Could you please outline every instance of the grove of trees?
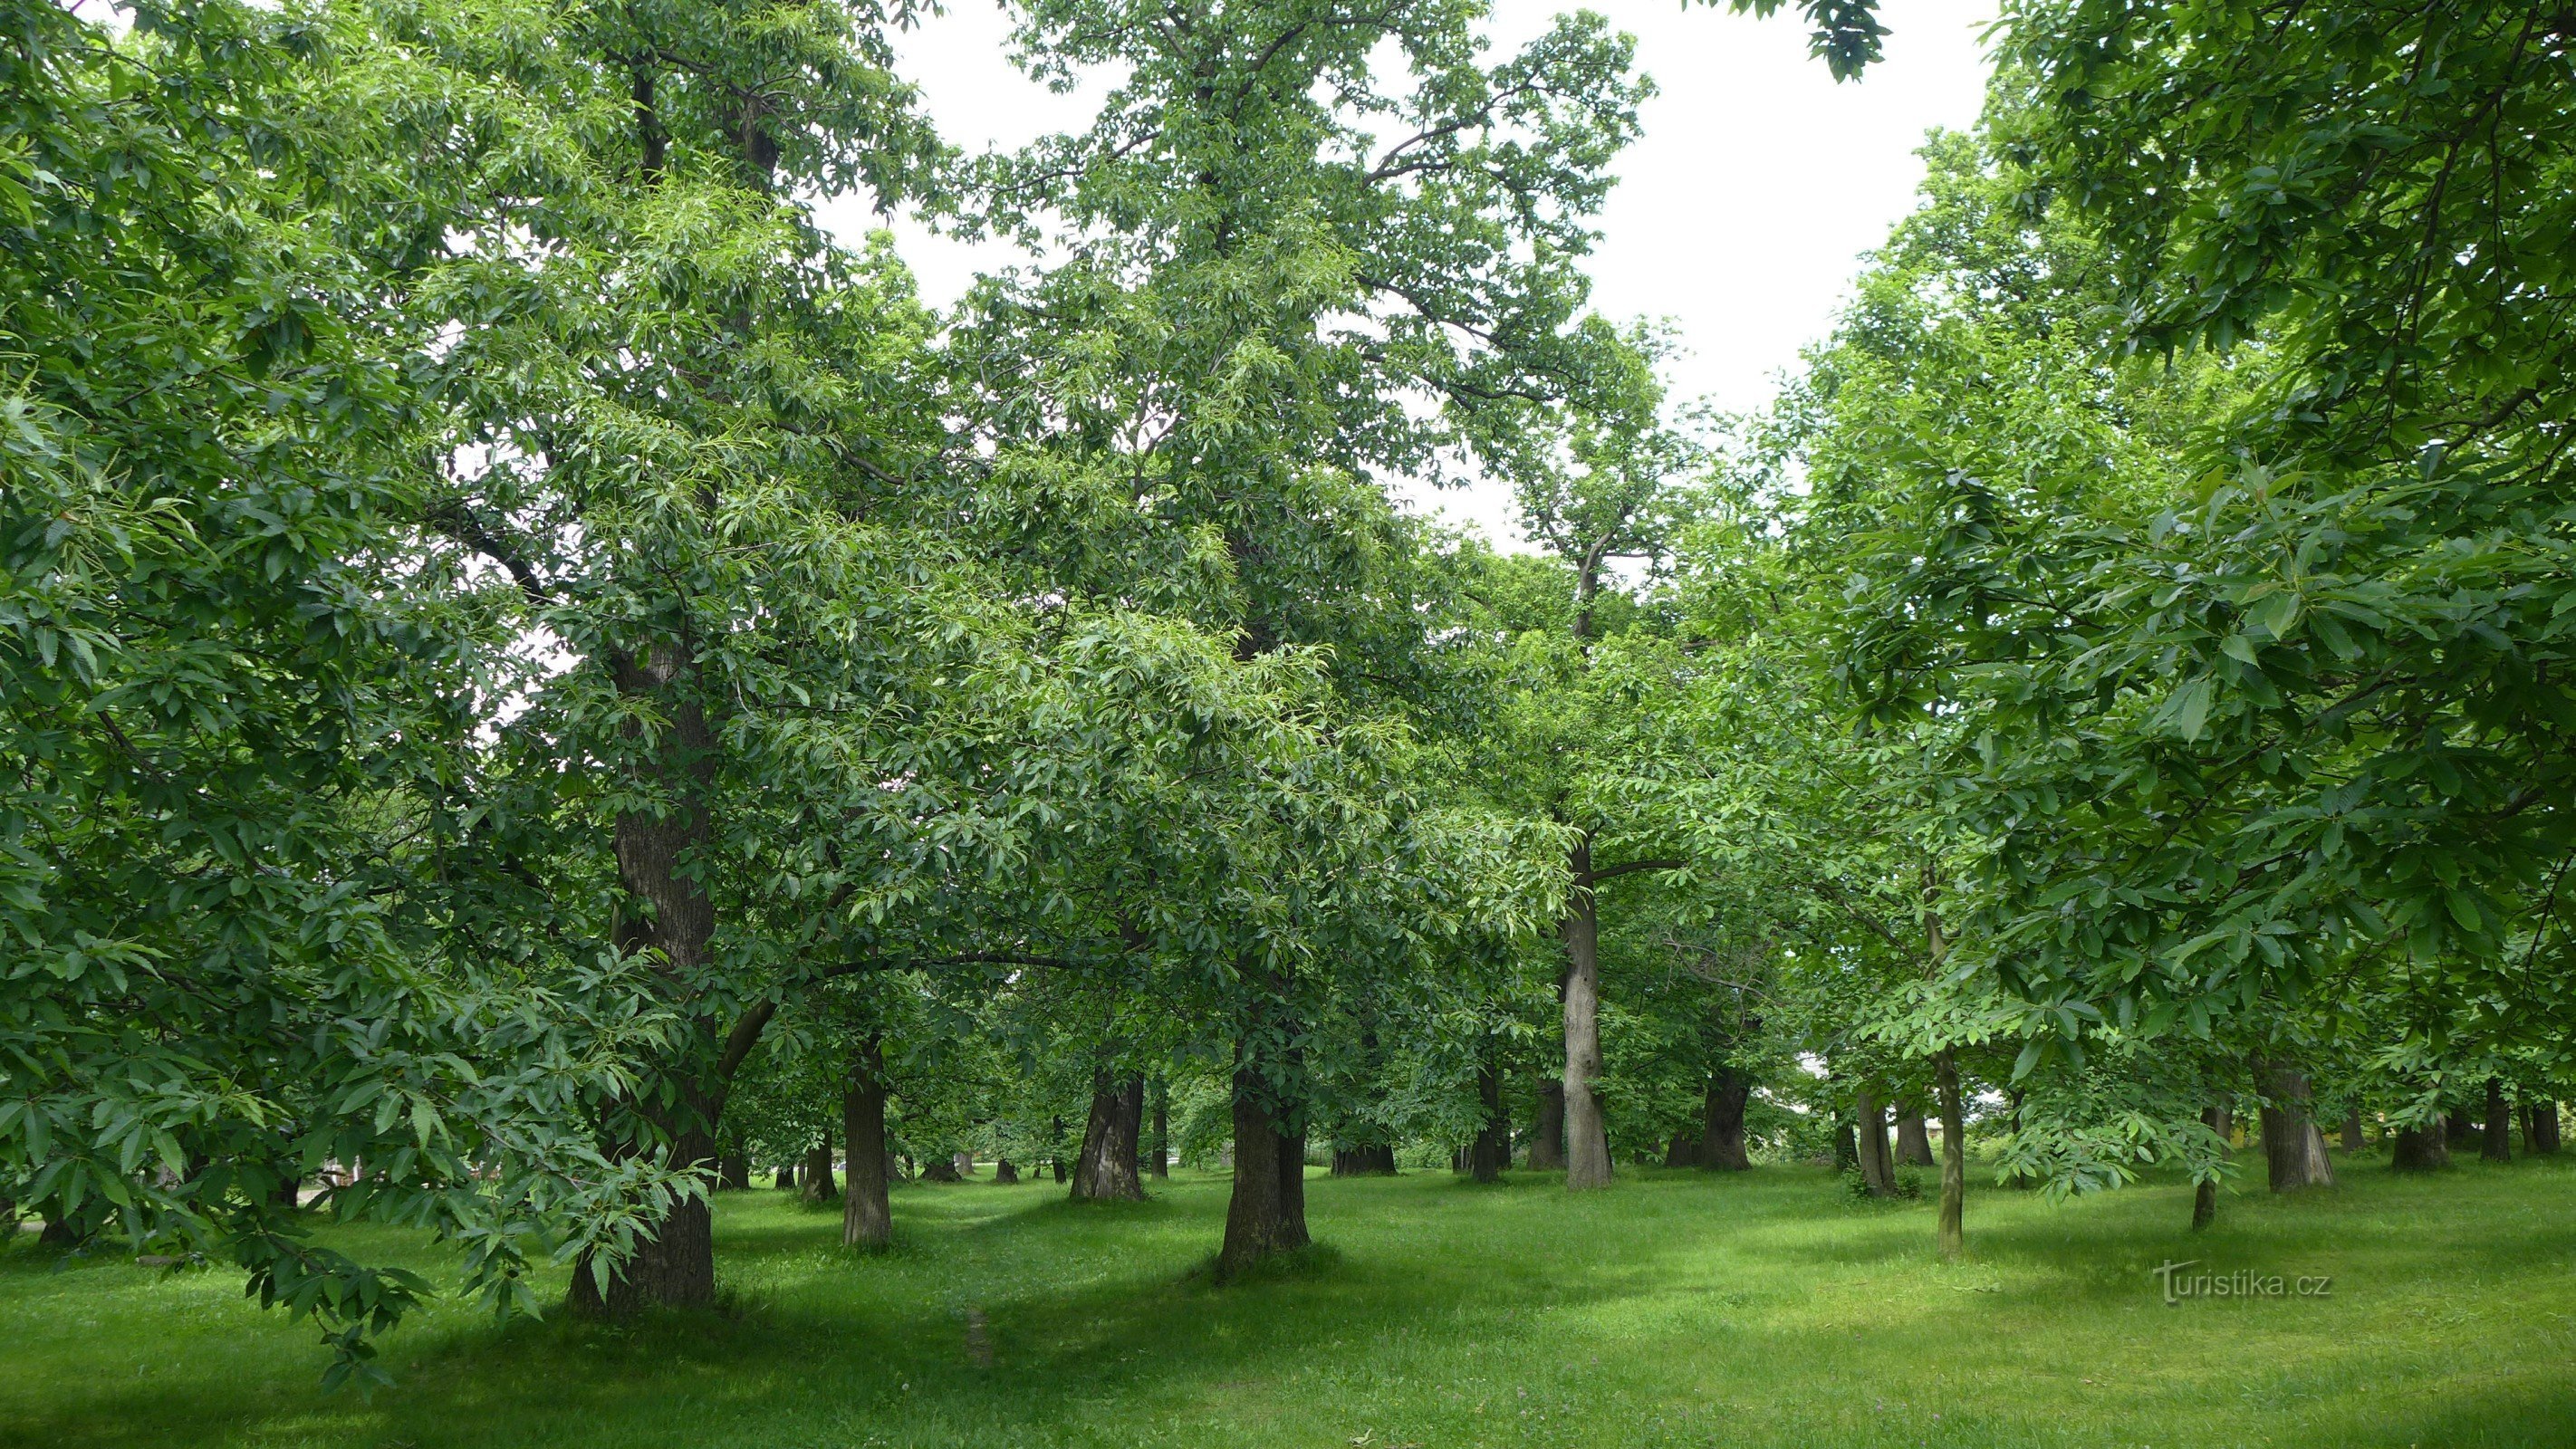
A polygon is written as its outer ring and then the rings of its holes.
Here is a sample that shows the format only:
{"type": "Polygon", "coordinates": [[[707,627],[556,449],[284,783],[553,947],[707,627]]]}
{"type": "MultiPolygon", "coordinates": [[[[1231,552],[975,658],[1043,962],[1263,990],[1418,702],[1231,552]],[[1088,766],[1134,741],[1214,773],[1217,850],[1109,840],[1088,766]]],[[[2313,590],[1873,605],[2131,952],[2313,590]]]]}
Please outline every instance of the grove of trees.
{"type": "MultiPolygon", "coordinates": [[[[1040,82],[1109,78],[1087,129],[977,156],[942,141],[893,59],[909,0],[140,0],[119,10],[0,0],[0,1198],[62,1245],[211,1257],[331,1334],[341,1378],[437,1283],[317,1240],[325,1217],[423,1229],[498,1312],[538,1312],[531,1272],[571,1264],[573,1310],[607,1317],[715,1299],[711,1195],[761,1180],[838,1198],[854,1252],[899,1235],[888,1184],[985,1162],[1089,1200],[1142,1197],[1176,1159],[1232,1169],[1218,1277],[1306,1248],[1305,1171],[1562,1169],[1569,1190],[1613,1190],[1624,1162],[1740,1171],[1758,1157],[1840,1159],[1877,1196],[1937,1168],[1939,1251],[1969,1246],[1971,1185],[2085,1193],[2178,1167],[2209,1221],[2250,1137],[2272,1191],[2332,1181],[2327,1135],[2391,1134],[2397,1166],[2555,1150],[2576,1025],[2562,884],[2576,851],[2576,18],[2546,5],[2013,0],[1980,127],[1929,138],[1923,192],[1771,407],[1725,418],[1669,394],[1662,329],[1594,312],[1583,266],[1650,82],[1627,36],[1583,11],[1498,54],[1480,0],[1011,0],[1017,61],[1040,82]],[[925,305],[890,237],[836,238],[815,209],[844,196],[1022,249],[951,308],[925,305]],[[1504,554],[1396,506],[1399,481],[1508,487],[1536,552],[1504,554]]],[[[1884,33],[1867,0],[1806,4],[1819,60],[1864,85],[1884,33]]]]}

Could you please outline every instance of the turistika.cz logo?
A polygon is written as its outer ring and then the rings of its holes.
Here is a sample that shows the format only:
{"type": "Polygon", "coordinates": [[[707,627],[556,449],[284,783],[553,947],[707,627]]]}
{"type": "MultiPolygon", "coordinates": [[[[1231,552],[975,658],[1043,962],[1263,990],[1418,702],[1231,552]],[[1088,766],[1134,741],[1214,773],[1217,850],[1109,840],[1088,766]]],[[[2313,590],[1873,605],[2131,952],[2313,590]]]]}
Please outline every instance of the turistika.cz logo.
{"type": "Polygon", "coordinates": [[[2188,1298],[2263,1298],[2332,1296],[2332,1275],[2274,1276],[2243,1268],[2222,1273],[2208,1270],[2195,1273],[2185,1271],[2201,1265],[2202,1260],[2168,1261],[2148,1271],[2160,1280],[2164,1304],[2175,1307],[2188,1298]]]}

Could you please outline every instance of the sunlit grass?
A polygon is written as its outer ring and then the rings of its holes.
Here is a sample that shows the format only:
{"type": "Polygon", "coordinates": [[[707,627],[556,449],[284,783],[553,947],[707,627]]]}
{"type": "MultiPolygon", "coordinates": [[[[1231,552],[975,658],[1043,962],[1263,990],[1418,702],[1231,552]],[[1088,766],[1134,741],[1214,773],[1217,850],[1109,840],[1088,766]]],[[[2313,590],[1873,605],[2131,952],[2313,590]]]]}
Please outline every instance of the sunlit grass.
{"type": "MultiPolygon", "coordinates": [[[[2290,1202],[2238,1194],[2209,1234],[2187,1233],[2187,1190],[2158,1184],[2061,1206],[1996,1188],[1971,1193],[1969,1262],[1937,1261],[1929,1206],[1854,1204],[1823,1171],[1780,1168],[1734,1178],[1630,1169],[1612,1192],[1573,1198],[1544,1176],[1482,1190],[1442,1174],[1309,1183],[1310,1218],[1333,1253],[1267,1281],[1218,1288],[1199,1272],[1221,1232],[1225,1182],[1186,1175],[1143,1206],[1076,1207],[1052,1184],[901,1188],[895,1252],[859,1259],[837,1249],[837,1215],[768,1191],[723,1196],[717,1221],[728,1308],[610,1329],[555,1320],[500,1329],[458,1304],[398,1332],[385,1351],[399,1384],[370,1396],[319,1393],[317,1332],[257,1311],[222,1272],[168,1275],[121,1260],[60,1260],[25,1241],[0,1262],[0,1443],[50,1446],[1055,1445],[2084,1445],[2564,1445],[2576,1442],[2576,1166],[2540,1161],[2404,1180],[2368,1158],[2343,1163],[2345,1186],[2290,1202]],[[2331,1296],[2162,1304],[2150,1270],[2167,1259],[2334,1280],[2331,1296]],[[980,1316],[990,1365],[969,1345],[969,1312],[980,1316]]],[[[381,1252],[406,1248],[399,1236],[340,1230],[381,1252]]]]}

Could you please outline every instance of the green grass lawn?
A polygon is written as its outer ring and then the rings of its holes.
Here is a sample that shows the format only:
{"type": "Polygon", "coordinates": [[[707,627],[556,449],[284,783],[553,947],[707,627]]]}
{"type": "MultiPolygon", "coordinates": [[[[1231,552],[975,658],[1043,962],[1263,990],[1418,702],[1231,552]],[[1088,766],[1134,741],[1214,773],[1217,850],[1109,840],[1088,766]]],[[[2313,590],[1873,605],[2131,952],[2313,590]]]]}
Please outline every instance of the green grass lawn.
{"type": "MultiPolygon", "coordinates": [[[[2292,1201],[2233,1195],[2215,1231],[2189,1235],[2187,1189],[2157,1184],[2063,1205],[1971,1183],[1969,1262],[1939,1263],[1928,1204],[1855,1204],[1819,1169],[1769,1169],[1734,1178],[1631,1168],[1612,1192],[1573,1199],[1543,1176],[1482,1190],[1440,1173],[1309,1184],[1310,1221],[1329,1253],[1274,1280],[1218,1288],[1196,1273],[1220,1236],[1226,1182],[1186,1175],[1143,1206],[1074,1207],[1053,1184],[900,1188],[896,1253],[856,1259],[837,1249],[837,1216],[765,1190],[721,1197],[716,1224],[729,1308],[609,1330],[560,1320],[499,1328],[459,1304],[401,1329],[385,1348],[396,1388],[323,1395],[316,1330],[256,1310],[221,1271],[172,1276],[120,1260],[62,1260],[24,1240],[0,1258],[0,1442],[9,1445],[761,1446],[1360,1445],[2177,1446],[2576,1445],[2576,1163],[2471,1164],[2431,1179],[2400,1179],[2365,1157],[2342,1164],[2345,1186],[2292,1201]],[[2150,1269],[2170,1258],[2282,1276],[2332,1275],[2331,1296],[2162,1303],[2150,1269]]],[[[417,1246],[348,1232],[379,1252],[417,1246]]]]}

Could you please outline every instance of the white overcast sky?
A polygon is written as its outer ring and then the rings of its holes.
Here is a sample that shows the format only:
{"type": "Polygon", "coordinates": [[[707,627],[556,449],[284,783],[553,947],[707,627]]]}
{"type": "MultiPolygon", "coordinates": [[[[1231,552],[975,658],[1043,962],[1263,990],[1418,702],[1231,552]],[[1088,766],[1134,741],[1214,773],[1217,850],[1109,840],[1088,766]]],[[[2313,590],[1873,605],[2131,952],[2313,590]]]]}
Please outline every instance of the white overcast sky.
{"type": "MultiPolygon", "coordinates": [[[[1619,161],[1619,183],[1598,223],[1603,237],[1590,264],[1596,309],[1615,319],[1670,318],[1685,349],[1670,368],[1677,398],[1704,397],[1727,411],[1759,407],[1800,351],[1828,329],[1861,256],[1911,207],[1922,165],[1914,153],[1928,129],[1973,124],[1987,75],[1979,34],[1995,13],[1993,0],[1883,0],[1887,58],[1857,82],[1838,85],[1805,52],[1805,28],[1791,12],[1764,21],[1670,0],[1592,0],[1638,42],[1639,60],[1661,91],[1642,111],[1644,135],[1619,161]]],[[[903,74],[922,88],[930,113],[952,143],[968,149],[1015,145],[1088,122],[1086,97],[1052,95],[1009,65],[1003,12],[978,0],[961,0],[899,40],[903,74]]],[[[974,273],[1015,260],[1007,248],[966,246],[901,219],[893,227],[928,301],[944,306],[960,295],[974,273]]],[[[1470,488],[1412,500],[1479,527],[1507,548],[1520,543],[1501,490],[1470,488]]],[[[1570,5],[1551,0],[1495,0],[1494,54],[1507,54],[1570,5]]],[[[853,243],[883,220],[855,205],[828,207],[823,218],[853,243]]]]}

